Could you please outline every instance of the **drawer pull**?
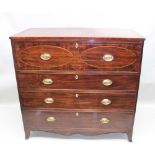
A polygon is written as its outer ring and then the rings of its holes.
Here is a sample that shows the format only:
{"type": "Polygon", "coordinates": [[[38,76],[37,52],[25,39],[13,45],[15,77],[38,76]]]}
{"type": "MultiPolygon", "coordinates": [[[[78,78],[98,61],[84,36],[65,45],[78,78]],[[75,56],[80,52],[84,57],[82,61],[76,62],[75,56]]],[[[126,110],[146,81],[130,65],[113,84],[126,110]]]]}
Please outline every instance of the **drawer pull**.
{"type": "Polygon", "coordinates": [[[108,86],[112,85],[113,81],[112,83],[112,80],[108,79],[104,79],[102,82],[102,83],[104,86],[108,86]]]}
{"type": "Polygon", "coordinates": [[[107,124],[111,121],[107,118],[101,118],[100,122],[102,123],[100,124],[107,124]]]}
{"type": "Polygon", "coordinates": [[[49,122],[55,122],[56,120],[56,118],[54,117],[47,117],[46,121],[49,122]]]}
{"type": "Polygon", "coordinates": [[[109,99],[102,99],[101,102],[102,105],[107,105],[111,104],[111,100],[109,99]]]}
{"type": "Polygon", "coordinates": [[[46,85],[51,85],[53,82],[53,80],[51,79],[43,79],[42,83],[46,85]]]}
{"type": "Polygon", "coordinates": [[[54,99],[52,98],[45,98],[44,101],[44,103],[49,104],[50,104],[54,103],[54,99]]]}
{"type": "Polygon", "coordinates": [[[40,58],[45,61],[50,60],[52,56],[48,53],[44,53],[40,55],[40,58]]]}
{"type": "Polygon", "coordinates": [[[103,57],[103,60],[106,61],[113,61],[114,58],[113,55],[109,54],[105,54],[103,57]]]}

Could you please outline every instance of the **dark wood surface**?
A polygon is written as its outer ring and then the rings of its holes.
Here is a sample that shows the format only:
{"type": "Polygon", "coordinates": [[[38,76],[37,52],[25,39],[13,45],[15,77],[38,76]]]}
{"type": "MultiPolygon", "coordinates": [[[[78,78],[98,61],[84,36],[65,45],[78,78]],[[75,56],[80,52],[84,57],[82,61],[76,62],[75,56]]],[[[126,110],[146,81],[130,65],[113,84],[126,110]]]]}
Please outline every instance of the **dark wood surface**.
{"type": "Polygon", "coordinates": [[[77,98],[75,93],[63,93],[59,91],[60,92],[55,93],[45,92],[22,92],[21,97],[23,105],[27,107],[40,108],[55,109],[53,108],[57,109],[62,108],[71,110],[74,109],[80,109],[78,110],[84,109],[88,109],[92,111],[94,110],[92,109],[99,109],[104,112],[105,111],[130,111],[134,111],[136,100],[136,94],[132,93],[123,93],[125,94],[119,93],[78,93],[78,98],[77,98]],[[103,99],[107,99],[111,100],[111,104],[107,105],[100,104],[103,99]],[[44,100],[46,98],[53,98],[54,102],[55,103],[49,104],[45,103],[44,100]]]}
{"type": "Polygon", "coordinates": [[[39,89],[37,90],[46,89],[73,89],[90,90],[88,89],[95,90],[119,90],[136,91],[138,86],[138,82],[139,76],[135,75],[89,75],[69,74],[53,74],[38,72],[40,73],[19,73],[17,74],[19,81],[19,86],[23,91],[27,89],[39,89]],[[113,81],[112,85],[108,86],[104,86],[101,82],[105,79],[109,79],[113,81]],[[46,85],[42,83],[43,80],[47,78],[53,80],[53,83],[50,85],[46,85]],[[76,75],[78,76],[78,79],[75,79],[76,75]]]}
{"type": "Polygon", "coordinates": [[[55,128],[68,128],[68,130],[71,128],[78,128],[79,130],[82,128],[89,129],[93,128],[95,129],[94,131],[98,129],[102,129],[106,131],[116,130],[114,131],[118,132],[119,130],[124,131],[122,130],[127,131],[129,130],[132,123],[133,114],[131,113],[124,113],[118,112],[120,113],[115,112],[111,113],[105,112],[104,113],[98,112],[99,113],[91,112],[78,112],[78,116],[76,116],[76,112],[72,112],[46,111],[42,111],[36,110],[38,111],[33,111],[29,110],[29,111],[24,110],[23,112],[25,124],[28,128],[35,129],[49,130],[55,128]],[[110,120],[109,123],[105,124],[101,124],[100,120],[103,118],[107,118],[110,120]],[[45,120],[49,117],[55,117],[56,121],[54,122],[48,122],[45,120]]]}
{"type": "Polygon", "coordinates": [[[71,134],[78,133],[86,135],[94,135],[113,132],[120,132],[127,133],[129,141],[132,141],[132,136],[133,128],[140,77],[144,38],[133,31],[104,29],[29,29],[11,37],[11,39],[17,82],[25,132],[25,137],[29,139],[30,131],[45,131],[68,135],[71,134]],[[46,62],[39,57],[44,53],[48,53],[53,57],[46,62]],[[104,54],[110,54],[114,57],[113,61],[108,62],[103,60],[104,54]],[[113,83],[109,86],[104,86],[101,81],[105,79],[110,79],[113,83]],[[106,106],[101,104],[101,99],[110,99],[112,103],[106,106]],[[54,80],[51,85],[46,85],[41,82],[46,78],[54,80]],[[54,99],[54,103],[50,104],[45,103],[44,99],[49,97],[54,99]],[[106,124],[101,124],[100,119],[102,118],[107,118],[111,121],[106,124]],[[47,117],[55,117],[56,121],[52,123],[46,121],[47,117]],[[78,79],[74,78],[78,75],[78,79]],[[75,97],[77,93],[79,97],[75,97]]]}
{"type": "Polygon", "coordinates": [[[141,44],[137,43],[138,44],[131,44],[121,43],[117,44],[105,43],[102,40],[99,44],[97,41],[91,42],[93,43],[84,41],[82,43],[80,39],[75,42],[73,41],[69,42],[65,42],[60,40],[55,42],[53,41],[49,43],[37,42],[19,42],[14,44],[15,50],[14,56],[18,58],[16,62],[17,68],[18,69],[44,70],[73,70],[77,71],[81,70],[88,71],[127,71],[138,72],[140,69],[140,63],[141,57],[140,52],[142,48],[141,44]],[[40,59],[40,55],[48,52],[52,57],[49,61],[44,61],[40,59]],[[110,62],[103,61],[103,56],[106,54],[111,54],[114,56],[114,60],[110,62]],[[75,47],[77,42],[78,48],[75,47]]]}

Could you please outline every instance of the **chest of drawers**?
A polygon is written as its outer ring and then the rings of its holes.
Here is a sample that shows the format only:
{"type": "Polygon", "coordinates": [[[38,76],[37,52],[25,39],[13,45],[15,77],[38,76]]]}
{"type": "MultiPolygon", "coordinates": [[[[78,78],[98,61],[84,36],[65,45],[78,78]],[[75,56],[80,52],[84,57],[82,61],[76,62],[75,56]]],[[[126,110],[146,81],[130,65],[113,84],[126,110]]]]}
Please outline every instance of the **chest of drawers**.
{"type": "Polygon", "coordinates": [[[132,142],[132,135],[136,106],[138,91],[141,68],[141,64],[144,38],[132,31],[112,29],[82,29],[72,28],[46,29],[42,28],[40,29],[29,29],[20,33],[10,37],[12,45],[15,68],[20,102],[26,138],[30,137],[30,131],[45,131],[68,135],[73,134],[95,135],[107,133],[117,133],[119,132],[128,134],[128,140],[132,142]]]}

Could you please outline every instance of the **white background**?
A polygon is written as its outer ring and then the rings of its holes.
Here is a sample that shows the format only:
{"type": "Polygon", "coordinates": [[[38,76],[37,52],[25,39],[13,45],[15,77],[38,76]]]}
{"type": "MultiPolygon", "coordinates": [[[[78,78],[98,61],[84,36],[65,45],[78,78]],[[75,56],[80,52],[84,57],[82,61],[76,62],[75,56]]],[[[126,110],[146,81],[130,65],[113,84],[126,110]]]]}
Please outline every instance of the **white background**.
{"type": "Polygon", "coordinates": [[[155,87],[155,26],[155,7],[154,0],[45,0],[41,1],[37,0],[0,0],[0,81],[0,154],[16,154],[16,155],[23,153],[27,154],[31,152],[37,154],[84,154],[84,153],[91,154],[123,154],[142,153],[151,155],[155,154],[153,139],[155,139],[155,105],[154,107],[155,97],[154,93],[155,87]],[[8,36],[31,27],[86,27],[117,28],[126,28],[135,30],[146,38],[144,50],[141,81],[136,119],[134,132],[133,143],[128,143],[126,140],[124,135],[111,135],[95,137],[94,138],[88,137],[87,138],[79,136],[66,137],[55,135],[40,133],[34,133],[32,137],[27,141],[24,140],[24,136],[20,110],[16,86],[10,41],[8,36]]]}

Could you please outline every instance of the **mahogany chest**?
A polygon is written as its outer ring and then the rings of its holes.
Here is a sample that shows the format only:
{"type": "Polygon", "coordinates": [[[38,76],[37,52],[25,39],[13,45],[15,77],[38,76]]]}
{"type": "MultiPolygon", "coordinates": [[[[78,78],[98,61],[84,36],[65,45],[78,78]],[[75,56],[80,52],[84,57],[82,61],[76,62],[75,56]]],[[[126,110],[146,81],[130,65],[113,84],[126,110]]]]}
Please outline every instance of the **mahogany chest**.
{"type": "Polygon", "coordinates": [[[10,37],[12,46],[19,96],[26,138],[30,137],[30,131],[45,131],[68,135],[73,134],[95,135],[107,133],[126,133],[129,141],[132,141],[132,134],[135,114],[140,75],[144,38],[133,31],[127,30],[110,29],[62,28],[37,28],[33,29],[29,29],[10,37]]]}

